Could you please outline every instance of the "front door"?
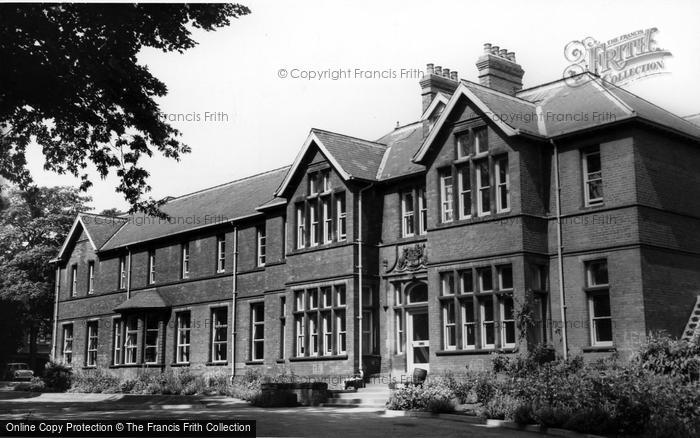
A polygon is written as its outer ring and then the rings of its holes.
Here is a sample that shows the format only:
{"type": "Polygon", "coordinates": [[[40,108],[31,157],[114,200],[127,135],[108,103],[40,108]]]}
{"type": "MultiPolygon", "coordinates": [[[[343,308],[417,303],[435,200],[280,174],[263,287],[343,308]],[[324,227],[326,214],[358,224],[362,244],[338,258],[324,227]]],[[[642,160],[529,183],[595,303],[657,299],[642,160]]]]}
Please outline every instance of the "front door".
{"type": "Polygon", "coordinates": [[[427,308],[407,310],[407,321],[408,325],[407,342],[408,349],[407,354],[407,370],[409,374],[413,373],[414,369],[419,368],[429,371],[429,335],[428,312],[427,308]]]}

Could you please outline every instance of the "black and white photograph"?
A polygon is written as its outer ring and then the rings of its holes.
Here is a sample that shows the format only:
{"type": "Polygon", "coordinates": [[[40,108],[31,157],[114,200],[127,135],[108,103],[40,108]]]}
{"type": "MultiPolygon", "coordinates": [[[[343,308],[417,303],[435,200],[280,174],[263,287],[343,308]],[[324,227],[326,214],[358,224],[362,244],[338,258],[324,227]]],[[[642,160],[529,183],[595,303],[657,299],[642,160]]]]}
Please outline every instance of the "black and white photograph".
{"type": "Polygon", "coordinates": [[[438,437],[700,438],[700,3],[694,0],[555,1],[235,0],[242,3],[84,2],[0,2],[0,437],[438,437]]]}

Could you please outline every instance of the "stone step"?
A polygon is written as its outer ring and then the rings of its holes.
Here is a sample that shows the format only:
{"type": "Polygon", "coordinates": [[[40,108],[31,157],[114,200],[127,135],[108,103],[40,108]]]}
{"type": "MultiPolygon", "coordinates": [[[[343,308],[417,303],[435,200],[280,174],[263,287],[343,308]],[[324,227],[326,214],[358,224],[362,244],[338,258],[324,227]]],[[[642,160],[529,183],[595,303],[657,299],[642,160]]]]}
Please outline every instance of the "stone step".
{"type": "Polygon", "coordinates": [[[372,404],[382,404],[386,403],[387,399],[383,398],[346,398],[344,399],[332,398],[327,400],[327,403],[342,404],[357,404],[361,405],[372,404]]]}
{"type": "Polygon", "coordinates": [[[386,409],[385,404],[343,404],[329,403],[325,403],[320,406],[324,407],[347,408],[365,408],[381,410],[386,409]]]}
{"type": "Polygon", "coordinates": [[[329,398],[346,399],[371,398],[383,398],[388,399],[391,395],[390,393],[378,392],[357,392],[359,393],[345,394],[334,394],[329,398]]]}

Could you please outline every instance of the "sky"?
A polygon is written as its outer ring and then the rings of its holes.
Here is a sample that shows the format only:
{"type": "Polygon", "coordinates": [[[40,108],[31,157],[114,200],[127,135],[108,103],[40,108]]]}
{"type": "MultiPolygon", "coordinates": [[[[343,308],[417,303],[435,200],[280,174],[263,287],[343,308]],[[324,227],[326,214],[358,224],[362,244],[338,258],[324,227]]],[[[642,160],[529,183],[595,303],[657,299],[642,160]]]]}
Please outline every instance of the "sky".
{"type": "MultiPolygon", "coordinates": [[[[375,140],[395,127],[418,120],[421,110],[419,75],[414,70],[424,70],[427,62],[457,70],[461,78],[478,82],[475,62],[483,51],[483,44],[489,42],[513,52],[525,72],[525,88],[559,79],[569,63],[564,57],[564,47],[571,41],[591,37],[602,42],[640,29],[658,28],[655,38],[658,46],[673,53],[664,60],[667,73],[632,82],[625,88],[681,116],[700,113],[700,3],[695,0],[662,2],[654,1],[463,1],[274,1],[239,0],[253,11],[216,32],[193,31],[198,46],[182,54],[143,49],[138,60],[168,86],[169,94],[158,101],[164,114],[181,120],[172,122],[192,151],[179,162],[156,156],[142,163],[151,174],[152,197],[176,196],[291,164],[312,127],[375,140]],[[331,72],[351,69],[352,75],[332,81],[331,72]],[[387,78],[355,73],[356,69],[396,76],[387,78]],[[296,77],[312,73],[327,75],[321,79],[296,77]]],[[[114,189],[119,184],[115,175],[102,180],[91,170],[94,185],[89,191],[95,211],[113,207],[124,210],[129,206],[114,189]]],[[[79,185],[77,178],[43,171],[44,158],[36,144],[28,152],[29,169],[38,185],[79,185]]]]}

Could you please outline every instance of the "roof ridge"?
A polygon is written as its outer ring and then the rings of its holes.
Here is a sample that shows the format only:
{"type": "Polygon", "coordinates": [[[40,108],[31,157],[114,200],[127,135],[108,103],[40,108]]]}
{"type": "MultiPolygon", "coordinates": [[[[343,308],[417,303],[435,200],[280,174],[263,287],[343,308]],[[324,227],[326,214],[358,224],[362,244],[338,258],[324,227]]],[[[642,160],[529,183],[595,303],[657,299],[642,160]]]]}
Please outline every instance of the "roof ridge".
{"type": "Polygon", "coordinates": [[[79,212],[78,215],[85,215],[96,216],[113,219],[120,219],[125,221],[129,220],[125,217],[117,216],[111,216],[97,213],[85,212],[79,212]]]}
{"type": "Polygon", "coordinates": [[[262,172],[234,180],[201,189],[196,191],[173,197],[166,202],[166,204],[174,201],[181,200],[187,197],[202,193],[211,190],[223,187],[232,184],[241,182],[265,175],[285,169],[288,169],[292,165],[287,165],[275,169],[262,172]]]}
{"type": "Polygon", "coordinates": [[[505,93],[483,85],[464,79],[461,80],[465,85],[468,84],[474,85],[480,88],[498,95],[514,100],[518,102],[536,106],[535,103],[519,97],[505,93]]]}
{"type": "Polygon", "coordinates": [[[384,149],[388,148],[386,144],[377,142],[376,141],[368,140],[357,137],[330,131],[317,128],[311,128],[312,133],[315,131],[349,138],[357,140],[368,143],[369,146],[378,147],[383,147],[384,149]]]}
{"type": "Polygon", "coordinates": [[[563,78],[561,78],[547,82],[537,85],[518,91],[516,94],[518,94],[534,90],[540,88],[552,85],[556,83],[568,80],[573,77],[587,74],[596,77],[600,77],[587,70],[580,73],[563,78]]]}

